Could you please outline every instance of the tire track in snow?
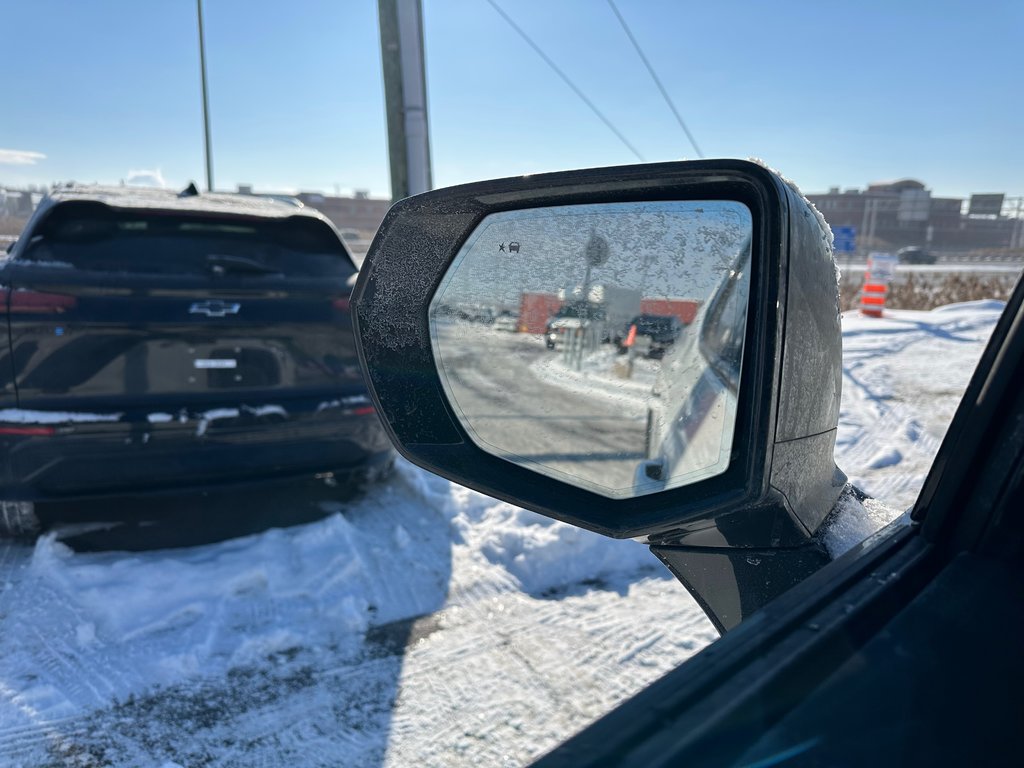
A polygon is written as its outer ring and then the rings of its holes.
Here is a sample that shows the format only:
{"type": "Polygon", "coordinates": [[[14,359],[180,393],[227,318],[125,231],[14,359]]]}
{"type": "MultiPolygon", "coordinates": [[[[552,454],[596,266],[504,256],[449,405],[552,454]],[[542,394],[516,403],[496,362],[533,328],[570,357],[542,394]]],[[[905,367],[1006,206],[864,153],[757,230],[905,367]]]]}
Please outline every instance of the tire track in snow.
{"type": "Polygon", "coordinates": [[[999,314],[995,311],[979,313],[968,306],[963,309],[953,308],[929,312],[887,311],[885,320],[877,321],[846,313],[843,320],[854,328],[843,331],[843,392],[835,458],[852,482],[873,496],[903,510],[913,504],[940,445],[947,424],[932,424],[943,432],[935,435],[922,423],[921,400],[929,400],[927,406],[934,410],[936,397],[957,403],[999,314]],[[958,380],[944,392],[929,393],[927,397],[911,397],[923,378],[935,375],[929,368],[945,351],[954,362],[958,380]],[[926,344],[929,369],[907,365],[904,360],[913,346],[926,344]]]}
{"type": "Polygon", "coordinates": [[[429,636],[407,660],[387,765],[518,765],[536,757],[606,711],[619,701],[689,657],[717,636],[704,615],[673,579],[654,577],[630,586],[632,612],[623,614],[611,609],[619,594],[599,589],[565,596],[561,600],[537,601],[521,594],[504,596],[443,612],[448,631],[429,636]],[[428,711],[423,702],[439,702],[441,711],[428,711]],[[520,690],[511,705],[507,690],[520,690]],[[481,626],[489,628],[485,636],[478,633],[481,626]],[[467,670],[453,677],[451,670],[467,670]],[[528,732],[529,740],[516,736],[528,732]],[[423,685],[432,692],[423,696],[423,685]]]}

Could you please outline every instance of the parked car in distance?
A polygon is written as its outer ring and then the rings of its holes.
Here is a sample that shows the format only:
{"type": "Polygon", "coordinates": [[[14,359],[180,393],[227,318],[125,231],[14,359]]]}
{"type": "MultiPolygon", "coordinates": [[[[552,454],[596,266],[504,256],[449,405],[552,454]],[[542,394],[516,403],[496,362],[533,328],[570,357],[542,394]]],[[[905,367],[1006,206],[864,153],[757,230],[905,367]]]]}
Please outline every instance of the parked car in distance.
{"type": "Polygon", "coordinates": [[[630,335],[632,327],[636,327],[635,337],[644,337],[649,340],[647,357],[660,359],[665,353],[679,338],[682,332],[683,326],[678,317],[670,315],[641,314],[631,319],[625,326],[615,340],[620,352],[625,352],[627,348],[624,344],[630,335]]]}
{"type": "Polygon", "coordinates": [[[185,192],[72,186],[59,189],[43,201],[8,256],[0,262],[0,293],[7,332],[0,384],[0,534],[29,534],[38,524],[35,506],[40,502],[199,489],[317,475],[329,480],[358,480],[388,471],[394,456],[370,400],[358,365],[348,301],[357,270],[333,226],[319,213],[270,199],[239,195],[200,194],[192,184],[185,192]]]}
{"type": "Polygon", "coordinates": [[[514,333],[518,332],[519,326],[519,317],[511,312],[503,311],[497,315],[492,325],[494,330],[514,333]]]}
{"type": "Polygon", "coordinates": [[[928,265],[935,264],[937,260],[936,255],[918,246],[910,246],[899,249],[896,253],[897,258],[901,264],[920,265],[928,265]]]}
{"type": "Polygon", "coordinates": [[[588,327],[593,323],[603,323],[606,315],[601,307],[585,301],[577,301],[565,304],[549,320],[545,329],[545,343],[548,350],[555,350],[557,345],[566,334],[577,333],[588,327]]]}

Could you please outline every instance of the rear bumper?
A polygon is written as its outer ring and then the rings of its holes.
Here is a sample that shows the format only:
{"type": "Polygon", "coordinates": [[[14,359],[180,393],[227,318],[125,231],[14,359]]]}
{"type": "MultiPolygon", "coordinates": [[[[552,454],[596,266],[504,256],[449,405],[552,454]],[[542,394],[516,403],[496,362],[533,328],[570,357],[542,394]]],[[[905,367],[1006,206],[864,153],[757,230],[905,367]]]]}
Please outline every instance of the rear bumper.
{"type": "Polygon", "coordinates": [[[20,434],[0,434],[0,500],[59,501],[121,495],[146,495],[256,484],[329,472],[354,473],[389,460],[393,451],[377,416],[364,398],[342,398],[332,401],[312,401],[276,406],[238,406],[169,412],[122,414],[117,422],[51,423],[46,429],[23,429],[20,434]]]}

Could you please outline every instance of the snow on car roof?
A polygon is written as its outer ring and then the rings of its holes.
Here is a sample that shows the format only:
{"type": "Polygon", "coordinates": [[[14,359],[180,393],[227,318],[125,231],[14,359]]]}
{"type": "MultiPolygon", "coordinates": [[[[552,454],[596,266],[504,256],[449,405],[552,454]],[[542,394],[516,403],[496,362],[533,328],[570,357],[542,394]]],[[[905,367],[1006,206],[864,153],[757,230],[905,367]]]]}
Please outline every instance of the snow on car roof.
{"type": "Polygon", "coordinates": [[[263,217],[284,218],[299,215],[327,220],[320,212],[304,206],[298,199],[231,193],[201,192],[190,194],[191,188],[184,192],[171,189],[124,186],[106,186],[70,184],[55,189],[48,195],[48,203],[52,205],[68,201],[95,201],[117,208],[210,212],[263,217]]]}

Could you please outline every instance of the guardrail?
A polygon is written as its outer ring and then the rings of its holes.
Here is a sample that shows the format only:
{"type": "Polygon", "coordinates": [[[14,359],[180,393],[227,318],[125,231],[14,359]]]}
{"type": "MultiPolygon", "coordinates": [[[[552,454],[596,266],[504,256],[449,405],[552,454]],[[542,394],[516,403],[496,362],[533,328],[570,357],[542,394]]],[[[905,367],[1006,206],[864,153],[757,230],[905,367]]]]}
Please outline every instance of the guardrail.
{"type": "MultiPolygon", "coordinates": [[[[939,263],[932,265],[898,265],[895,275],[906,274],[937,275],[982,273],[995,274],[1017,274],[1024,271],[1024,262],[1004,263],[993,263],[972,262],[968,263],[939,263]]],[[[867,265],[863,263],[847,264],[840,261],[839,266],[842,273],[862,273],[866,271],[867,265]]]]}

